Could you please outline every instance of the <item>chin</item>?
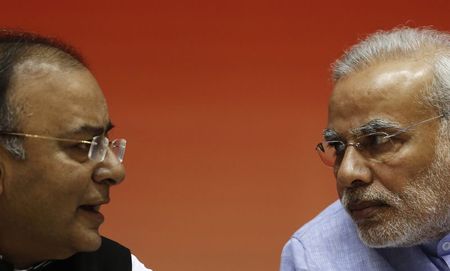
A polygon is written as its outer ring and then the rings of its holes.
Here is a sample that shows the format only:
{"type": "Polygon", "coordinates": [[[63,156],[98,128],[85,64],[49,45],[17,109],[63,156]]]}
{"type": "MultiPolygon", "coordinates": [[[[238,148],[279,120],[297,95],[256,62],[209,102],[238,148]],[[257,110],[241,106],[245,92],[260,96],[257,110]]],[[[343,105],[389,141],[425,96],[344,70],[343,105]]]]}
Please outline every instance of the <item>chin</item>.
{"type": "Polygon", "coordinates": [[[370,247],[375,248],[402,247],[409,247],[421,244],[424,240],[417,227],[411,227],[403,225],[396,225],[396,223],[376,223],[370,224],[368,223],[363,225],[359,224],[357,227],[359,237],[363,243],[370,247]]]}
{"type": "Polygon", "coordinates": [[[98,250],[100,248],[102,241],[101,237],[98,231],[99,230],[89,229],[84,229],[83,231],[75,235],[73,239],[73,246],[75,251],[78,252],[90,252],[98,250]]]}

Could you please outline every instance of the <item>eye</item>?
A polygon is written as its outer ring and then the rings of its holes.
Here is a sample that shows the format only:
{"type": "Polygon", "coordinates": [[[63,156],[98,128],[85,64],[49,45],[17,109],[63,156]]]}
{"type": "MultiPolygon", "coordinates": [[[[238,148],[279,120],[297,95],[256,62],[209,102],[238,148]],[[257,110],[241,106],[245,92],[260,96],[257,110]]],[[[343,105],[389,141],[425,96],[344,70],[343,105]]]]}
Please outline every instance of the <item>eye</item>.
{"type": "Polygon", "coordinates": [[[76,150],[80,151],[85,152],[89,151],[91,145],[86,143],[79,143],[74,145],[73,144],[73,148],[76,150]]]}
{"type": "Polygon", "coordinates": [[[392,149],[393,145],[391,139],[388,135],[389,134],[382,132],[378,132],[380,133],[375,133],[363,136],[359,138],[358,139],[359,145],[360,143],[361,148],[373,154],[373,155],[383,153],[390,152],[392,149]]]}
{"type": "Polygon", "coordinates": [[[385,133],[375,133],[377,134],[372,134],[367,136],[367,143],[372,146],[375,146],[383,144],[388,143],[390,140],[387,134],[385,133]]]}

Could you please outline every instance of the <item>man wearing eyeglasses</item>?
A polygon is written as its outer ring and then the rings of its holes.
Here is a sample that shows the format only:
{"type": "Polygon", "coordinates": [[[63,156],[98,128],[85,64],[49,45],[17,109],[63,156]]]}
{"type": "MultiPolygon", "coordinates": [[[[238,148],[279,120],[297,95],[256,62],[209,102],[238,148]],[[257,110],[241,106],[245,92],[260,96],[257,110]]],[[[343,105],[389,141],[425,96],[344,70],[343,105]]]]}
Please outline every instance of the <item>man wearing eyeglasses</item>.
{"type": "Polygon", "coordinates": [[[108,134],[113,126],[109,118],[106,102],[99,86],[81,58],[72,48],[55,40],[34,34],[0,30],[0,270],[84,271],[147,270],[128,249],[115,242],[100,236],[99,229],[104,220],[100,207],[110,202],[109,191],[111,186],[119,184],[124,178],[125,172],[122,164],[126,143],[124,139],[108,140],[108,134]]]}
{"type": "Polygon", "coordinates": [[[403,270],[407,271],[450,270],[450,128],[449,124],[450,108],[450,34],[427,29],[401,28],[385,32],[377,32],[351,48],[333,66],[334,89],[329,103],[328,124],[323,134],[324,140],[315,147],[322,161],[334,171],[340,201],[334,203],[295,233],[285,246],[282,253],[281,271],[318,270],[403,270]]]}

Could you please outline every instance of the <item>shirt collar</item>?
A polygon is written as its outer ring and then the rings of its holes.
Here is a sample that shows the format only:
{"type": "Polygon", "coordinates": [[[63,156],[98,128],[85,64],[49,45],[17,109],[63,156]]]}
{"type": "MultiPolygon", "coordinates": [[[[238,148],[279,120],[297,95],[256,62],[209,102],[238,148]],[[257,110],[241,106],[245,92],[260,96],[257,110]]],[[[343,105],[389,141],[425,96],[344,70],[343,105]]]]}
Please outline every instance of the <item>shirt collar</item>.
{"type": "Polygon", "coordinates": [[[422,250],[428,255],[430,256],[439,257],[450,255],[450,233],[449,233],[441,239],[433,240],[427,242],[421,245],[422,250]]]}
{"type": "Polygon", "coordinates": [[[420,245],[420,247],[425,254],[429,256],[438,257],[437,250],[438,245],[440,240],[438,239],[436,240],[432,240],[427,242],[420,245]]]}

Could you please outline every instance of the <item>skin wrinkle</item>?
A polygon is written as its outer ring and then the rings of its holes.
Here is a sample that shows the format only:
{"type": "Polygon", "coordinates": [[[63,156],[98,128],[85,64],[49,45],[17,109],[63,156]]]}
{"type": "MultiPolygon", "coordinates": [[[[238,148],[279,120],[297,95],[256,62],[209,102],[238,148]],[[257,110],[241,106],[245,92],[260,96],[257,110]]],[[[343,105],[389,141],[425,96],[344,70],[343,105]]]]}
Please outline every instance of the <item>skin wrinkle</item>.
{"type": "Polygon", "coordinates": [[[446,183],[450,177],[450,173],[446,170],[446,166],[450,161],[450,143],[446,135],[446,129],[441,129],[434,160],[429,168],[424,170],[418,177],[411,181],[402,193],[395,194],[382,186],[375,183],[373,185],[355,189],[344,189],[341,201],[347,209],[349,204],[360,201],[368,200],[379,201],[404,212],[404,215],[388,221],[382,225],[362,224],[358,225],[358,234],[363,242],[372,247],[412,246],[420,244],[430,240],[440,238],[445,235],[450,226],[450,218],[446,207],[450,202],[447,196],[450,192],[446,183]],[[431,183],[430,180],[436,180],[431,183]]]}
{"type": "MultiPolygon", "coordinates": [[[[406,135],[398,138],[398,149],[394,158],[383,162],[367,159],[352,148],[346,151],[339,164],[334,167],[338,194],[344,206],[355,221],[360,239],[369,247],[407,247],[442,238],[450,231],[450,171],[447,167],[450,163],[450,127],[448,117],[450,110],[450,67],[449,34],[425,28],[416,29],[405,27],[386,31],[380,31],[371,35],[348,50],[332,65],[332,74],[334,87],[328,110],[328,129],[323,134],[326,140],[343,138],[337,131],[343,132],[345,136],[354,135],[352,127],[357,127],[371,119],[386,119],[398,121],[408,131],[406,135]],[[376,203],[366,212],[352,213],[365,206],[356,204],[360,201],[370,200],[376,203]],[[428,118],[433,118],[432,122],[423,127],[407,126],[428,118]],[[385,206],[376,205],[377,201],[389,205],[385,206]]],[[[373,127],[368,127],[370,132],[373,127]]]]}
{"type": "MultiPolygon", "coordinates": [[[[411,132],[404,136],[398,141],[399,147],[393,159],[379,161],[368,159],[355,150],[347,150],[334,168],[338,193],[344,206],[351,216],[350,206],[365,201],[383,203],[386,206],[375,207],[370,215],[355,220],[360,238],[368,247],[387,247],[410,246],[439,237],[450,229],[447,206],[450,206],[450,192],[446,180],[450,179],[450,173],[444,172],[450,159],[445,157],[444,145],[439,140],[438,119],[423,126],[411,127],[411,132]]],[[[423,64],[404,59],[375,65],[340,80],[336,84],[330,102],[328,127],[323,136],[340,136],[336,131],[346,131],[352,135],[374,131],[380,129],[399,131],[417,122],[438,116],[435,109],[418,102],[418,98],[428,86],[432,78],[431,68],[425,73],[415,72],[423,70],[423,64]],[[379,74],[396,73],[400,70],[410,69],[412,71],[402,76],[389,77],[392,81],[382,81],[384,85],[373,86],[372,82],[376,81],[379,74]]]]}
{"type": "MultiPolygon", "coordinates": [[[[100,245],[101,240],[99,232],[100,221],[91,219],[78,207],[100,201],[108,202],[110,186],[122,182],[125,173],[123,166],[110,151],[104,161],[99,163],[88,159],[84,149],[78,149],[76,144],[62,144],[56,141],[40,141],[36,139],[25,139],[24,146],[27,151],[27,160],[18,160],[8,156],[3,157],[3,164],[5,168],[4,188],[0,202],[1,231],[0,242],[0,249],[9,253],[4,253],[5,258],[21,269],[46,259],[63,259],[81,251],[95,251],[100,245]]],[[[111,124],[103,94],[95,79],[87,69],[73,69],[49,73],[45,76],[45,80],[37,80],[24,76],[18,78],[15,91],[11,98],[18,103],[26,101],[25,112],[27,117],[20,119],[23,132],[53,136],[66,133],[67,138],[77,137],[72,132],[87,127],[97,127],[101,134],[111,124]]]]}
{"type": "Polygon", "coordinates": [[[79,135],[86,135],[90,138],[87,139],[91,139],[94,136],[103,135],[107,135],[114,127],[110,120],[107,125],[104,127],[96,127],[88,125],[81,126],[63,133],[64,134],[58,134],[55,136],[60,137],[76,137],[79,135]]]}

